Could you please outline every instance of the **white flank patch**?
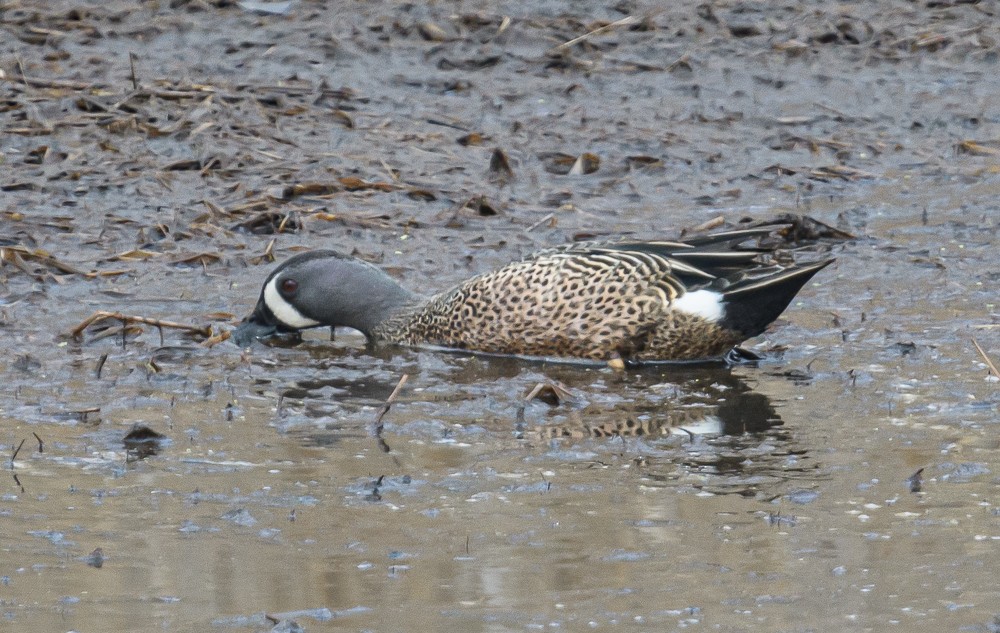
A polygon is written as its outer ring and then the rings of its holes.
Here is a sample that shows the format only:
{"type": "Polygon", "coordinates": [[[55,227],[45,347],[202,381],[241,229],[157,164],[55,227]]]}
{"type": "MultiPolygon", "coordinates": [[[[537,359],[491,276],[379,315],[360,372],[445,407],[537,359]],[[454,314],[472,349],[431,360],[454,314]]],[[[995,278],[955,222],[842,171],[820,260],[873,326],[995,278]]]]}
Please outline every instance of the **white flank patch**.
{"type": "Polygon", "coordinates": [[[264,293],[264,302],[278,320],[287,326],[298,329],[313,327],[319,325],[319,322],[304,316],[292,305],[282,298],[275,286],[279,278],[275,277],[265,286],[264,293]]]}
{"type": "Polygon", "coordinates": [[[676,299],[672,304],[672,308],[690,314],[715,322],[723,317],[722,294],[714,291],[702,289],[693,292],[689,292],[676,299]]]}

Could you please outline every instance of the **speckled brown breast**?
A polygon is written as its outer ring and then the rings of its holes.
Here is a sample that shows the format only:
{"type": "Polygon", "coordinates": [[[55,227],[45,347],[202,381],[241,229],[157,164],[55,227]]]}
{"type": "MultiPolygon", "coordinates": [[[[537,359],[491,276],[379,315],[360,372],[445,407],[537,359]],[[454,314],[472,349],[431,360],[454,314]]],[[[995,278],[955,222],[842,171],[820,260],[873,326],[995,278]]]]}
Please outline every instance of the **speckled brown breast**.
{"type": "Polygon", "coordinates": [[[541,356],[568,356],[598,360],[621,358],[674,360],[690,360],[721,355],[743,338],[736,333],[724,330],[705,319],[671,309],[671,303],[684,289],[671,271],[677,263],[665,257],[647,253],[596,249],[580,252],[556,248],[464,282],[417,307],[404,310],[382,324],[371,334],[375,343],[428,344],[493,353],[541,356]]]}

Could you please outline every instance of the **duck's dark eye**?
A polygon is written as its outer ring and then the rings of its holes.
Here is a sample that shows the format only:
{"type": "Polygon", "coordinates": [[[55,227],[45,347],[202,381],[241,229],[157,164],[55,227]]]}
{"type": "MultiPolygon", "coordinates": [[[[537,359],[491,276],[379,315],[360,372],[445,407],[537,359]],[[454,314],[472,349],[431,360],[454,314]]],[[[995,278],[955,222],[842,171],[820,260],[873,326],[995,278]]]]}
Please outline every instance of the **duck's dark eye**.
{"type": "Polygon", "coordinates": [[[294,279],[288,278],[289,279],[284,279],[280,282],[279,287],[282,294],[287,296],[291,296],[295,294],[299,286],[298,282],[294,279]]]}

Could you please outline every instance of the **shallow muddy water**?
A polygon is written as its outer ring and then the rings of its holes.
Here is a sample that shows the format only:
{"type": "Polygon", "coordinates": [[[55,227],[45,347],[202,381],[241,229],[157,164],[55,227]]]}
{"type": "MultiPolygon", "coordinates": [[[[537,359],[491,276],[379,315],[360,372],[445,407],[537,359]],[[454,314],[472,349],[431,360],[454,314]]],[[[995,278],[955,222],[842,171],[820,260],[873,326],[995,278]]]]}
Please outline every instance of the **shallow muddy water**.
{"type": "Polygon", "coordinates": [[[305,631],[758,630],[996,631],[1000,624],[1000,388],[985,359],[1000,363],[1000,143],[999,30],[995,3],[713,3],[663,8],[641,3],[408,3],[50,2],[16,0],[0,4],[0,445],[6,482],[0,496],[0,623],[11,630],[120,631],[171,630],[305,631]],[[654,366],[623,372],[600,366],[495,358],[426,350],[369,351],[358,334],[312,332],[296,347],[204,345],[202,336],[144,325],[102,321],[73,337],[70,332],[98,309],[227,330],[252,308],[271,263],[304,248],[333,247],[378,263],[416,291],[430,293],[540,247],[590,235],[673,237],[701,226],[803,213],[857,236],[812,246],[835,257],[766,334],[747,343],[763,360],[735,366],[654,366]],[[571,396],[558,402],[524,399],[539,383],[559,383],[571,396]],[[153,442],[125,442],[137,425],[160,435],[153,442]],[[409,376],[388,411],[381,410],[403,375],[409,376]],[[499,149],[511,171],[489,167],[499,149]]]}

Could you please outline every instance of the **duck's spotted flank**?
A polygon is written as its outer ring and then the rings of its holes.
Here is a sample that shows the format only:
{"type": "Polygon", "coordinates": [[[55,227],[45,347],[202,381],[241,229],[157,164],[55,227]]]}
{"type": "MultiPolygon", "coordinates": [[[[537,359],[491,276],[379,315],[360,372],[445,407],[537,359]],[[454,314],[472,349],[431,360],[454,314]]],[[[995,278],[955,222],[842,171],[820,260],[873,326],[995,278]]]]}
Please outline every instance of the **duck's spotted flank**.
{"type": "Polygon", "coordinates": [[[759,334],[785,309],[804,283],[833,260],[783,266],[761,263],[764,249],[739,246],[774,231],[774,226],[715,234],[679,242],[584,242],[543,250],[491,272],[481,274],[426,299],[413,294],[376,267],[333,251],[321,250],[295,255],[276,268],[265,281],[258,304],[232,337],[241,346],[263,336],[321,326],[347,326],[363,332],[372,344],[433,345],[488,353],[609,360],[697,360],[721,356],[746,339],[759,334]]]}

